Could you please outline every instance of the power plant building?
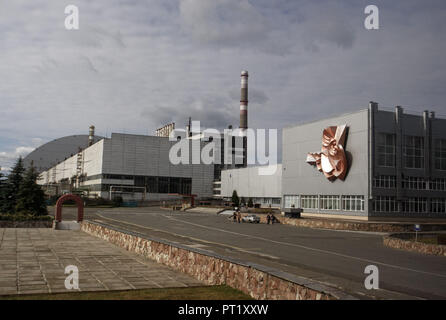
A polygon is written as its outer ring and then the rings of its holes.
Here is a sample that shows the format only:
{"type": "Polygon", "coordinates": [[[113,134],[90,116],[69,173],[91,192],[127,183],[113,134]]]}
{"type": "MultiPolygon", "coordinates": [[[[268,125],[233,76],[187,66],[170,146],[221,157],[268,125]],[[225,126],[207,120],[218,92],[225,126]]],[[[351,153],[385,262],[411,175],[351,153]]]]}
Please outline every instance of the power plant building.
{"type": "MultiPolygon", "coordinates": [[[[166,200],[174,194],[191,195],[201,198],[230,200],[234,190],[242,197],[264,206],[279,207],[283,209],[302,208],[304,215],[319,217],[332,217],[369,220],[403,218],[446,218],[446,119],[437,118],[434,112],[425,111],[420,115],[405,113],[403,107],[397,107],[393,110],[380,110],[376,102],[370,102],[369,107],[360,111],[284,128],[282,136],[282,164],[270,175],[259,175],[260,167],[247,166],[248,92],[248,71],[241,72],[240,127],[235,131],[228,130],[231,144],[227,144],[227,135],[207,136],[205,132],[192,132],[190,118],[185,130],[175,129],[175,124],[171,123],[157,130],[156,136],[137,135],[113,133],[110,138],[94,137],[94,127],[90,127],[89,140],[75,136],[58,139],[38,148],[25,158],[25,162],[33,161],[42,172],[40,183],[55,194],[77,190],[82,190],[93,196],[112,199],[116,195],[135,200],[166,200]],[[196,141],[201,151],[207,144],[218,141],[220,146],[213,151],[213,162],[173,163],[169,157],[172,147],[180,141],[196,141]],[[59,150],[59,140],[70,142],[59,150]],[[87,147],[74,151],[79,144],[86,144],[87,147]]],[[[192,160],[193,144],[187,151],[192,160]]]]}
{"type": "Polygon", "coordinates": [[[233,190],[237,190],[239,197],[251,197],[264,206],[277,204],[277,185],[280,185],[281,208],[303,208],[303,216],[324,217],[333,217],[366,220],[383,219],[438,218],[446,218],[446,119],[436,118],[434,112],[425,111],[421,116],[407,113],[400,107],[396,107],[394,111],[379,110],[377,103],[371,102],[367,109],[322,120],[284,128],[282,146],[283,153],[281,173],[266,177],[251,175],[255,167],[223,171],[221,186],[223,198],[230,199],[233,190]]]}
{"type": "MultiPolygon", "coordinates": [[[[119,196],[130,200],[159,200],[172,198],[175,194],[190,195],[195,195],[199,198],[212,197],[214,174],[214,165],[194,164],[172,164],[169,158],[169,152],[171,148],[177,141],[170,141],[168,137],[151,136],[113,133],[110,138],[105,138],[86,148],[80,152],[51,168],[41,173],[40,184],[49,188],[55,185],[59,188],[58,192],[68,192],[72,189],[82,190],[90,195],[110,199],[119,196]]],[[[202,148],[206,143],[201,140],[200,144],[202,148]]]]}

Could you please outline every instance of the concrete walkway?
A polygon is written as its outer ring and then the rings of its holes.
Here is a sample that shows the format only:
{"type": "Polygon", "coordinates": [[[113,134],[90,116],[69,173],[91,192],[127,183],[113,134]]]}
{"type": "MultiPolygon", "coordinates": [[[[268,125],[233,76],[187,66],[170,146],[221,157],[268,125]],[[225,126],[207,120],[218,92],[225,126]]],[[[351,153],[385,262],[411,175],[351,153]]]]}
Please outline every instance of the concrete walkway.
{"type": "Polygon", "coordinates": [[[66,231],[41,228],[0,228],[0,295],[63,292],[70,292],[65,287],[65,280],[68,274],[64,274],[65,268],[70,265],[77,266],[79,271],[79,291],[127,290],[132,289],[201,286],[205,284],[189,276],[172,270],[167,267],[137,255],[128,252],[80,231],[66,231]]]}

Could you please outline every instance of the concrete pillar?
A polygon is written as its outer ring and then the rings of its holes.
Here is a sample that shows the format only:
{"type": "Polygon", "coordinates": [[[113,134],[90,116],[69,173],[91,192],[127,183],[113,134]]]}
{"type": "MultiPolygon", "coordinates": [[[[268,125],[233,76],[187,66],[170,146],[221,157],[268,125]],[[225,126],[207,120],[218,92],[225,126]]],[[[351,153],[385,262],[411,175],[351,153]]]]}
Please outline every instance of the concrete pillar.
{"type": "Polygon", "coordinates": [[[365,199],[365,211],[369,216],[372,211],[373,205],[372,207],[373,196],[372,192],[373,184],[373,180],[375,169],[375,139],[376,141],[375,132],[375,115],[378,109],[378,103],[370,101],[369,105],[368,116],[368,145],[369,149],[368,164],[368,198],[365,199]]]}
{"type": "Polygon", "coordinates": [[[430,178],[431,174],[431,154],[430,150],[431,142],[431,133],[430,135],[431,127],[431,123],[429,117],[429,111],[425,110],[423,113],[423,119],[424,141],[424,177],[427,181],[430,178]]]}
{"type": "Polygon", "coordinates": [[[396,196],[398,203],[398,211],[402,213],[402,209],[403,191],[402,186],[403,164],[403,142],[404,144],[402,132],[403,126],[402,122],[403,116],[403,108],[400,106],[396,106],[395,109],[396,138],[396,196]]]}

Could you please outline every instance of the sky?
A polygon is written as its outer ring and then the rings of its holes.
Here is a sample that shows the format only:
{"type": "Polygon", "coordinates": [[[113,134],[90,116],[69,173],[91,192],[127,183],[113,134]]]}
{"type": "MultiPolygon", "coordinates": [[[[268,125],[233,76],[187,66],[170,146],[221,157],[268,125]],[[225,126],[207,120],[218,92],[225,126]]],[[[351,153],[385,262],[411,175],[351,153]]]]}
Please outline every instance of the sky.
{"type": "Polygon", "coordinates": [[[189,116],[200,121],[204,127],[222,129],[231,124],[237,128],[239,120],[240,71],[249,70],[249,126],[255,128],[278,128],[366,108],[370,100],[377,101],[382,109],[400,105],[410,112],[416,113],[428,109],[446,117],[446,2],[442,0],[302,0],[66,0],[15,0],[0,2],[0,168],[7,170],[19,155],[25,155],[41,144],[59,137],[76,134],[87,134],[89,125],[95,124],[97,135],[108,136],[113,132],[153,134],[155,129],[173,120],[181,128],[189,116]],[[364,28],[365,8],[369,3],[379,7],[379,30],[368,30],[364,28]],[[64,9],[70,3],[79,7],[79,30],[66,30],[64,9]]]}

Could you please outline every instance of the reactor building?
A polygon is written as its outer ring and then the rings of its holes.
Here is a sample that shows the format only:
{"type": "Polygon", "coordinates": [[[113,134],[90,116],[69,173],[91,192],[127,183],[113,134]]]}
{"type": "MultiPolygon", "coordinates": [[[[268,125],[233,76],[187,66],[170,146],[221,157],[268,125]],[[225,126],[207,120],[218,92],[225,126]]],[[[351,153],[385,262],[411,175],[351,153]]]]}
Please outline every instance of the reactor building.
{"type": "Polygon", "coordinates": [[[94,126],[90,127],[89,135],[72,136],[54,140],[36,149],[24,159],[27,164],[33,163],[41,173],[39,182],[50,196],[74,191],[81,192],[86,196],[112,199],[119,196],[126,200],[167,200],[180,195],[191,196],[203,199],[220,198],[221,184],[221,170],[246,166],[246,141],[248,92],[247,91],[248,72],[244,70],[241,74],[240,124],[239,130],[232,130],[232,125],[225,131],[230,138],[226,140],[224,134],[208,135],[204,132],[193,132],[190,118],[185,130],[175,128],[175,123],[170,123],[156,130],[155,136],[113,133],[110,138],[98,137],[94,135],[94,126]],[[219,140],[212,153],[213,163],[173,163],[169,157],[170,149],[181,140],[191,142],[188,147],[189,159],[193,158],[194,146],[201,150],[208,144],[219,140]]]}

